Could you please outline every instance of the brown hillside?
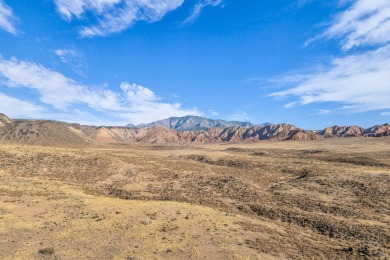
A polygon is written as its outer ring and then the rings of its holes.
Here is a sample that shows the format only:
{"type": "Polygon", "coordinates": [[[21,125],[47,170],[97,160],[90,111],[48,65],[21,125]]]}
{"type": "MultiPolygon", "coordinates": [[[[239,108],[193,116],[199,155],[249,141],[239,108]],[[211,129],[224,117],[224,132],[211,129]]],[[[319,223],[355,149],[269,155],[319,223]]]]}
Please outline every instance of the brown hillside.
{"type": "Polygon", "coordinates": [[[328,136],[351,137],[353,137],[362,136],[365,130],[362,128],[358,126],[331,126],[333,127],[329,127],[320,132],[321,135],[328,136]]]}
{"type": "Polygon", "coordinates": [[[80,131],[88,137],[98,142],[111,143],[131,142],[154,143],[164,143],[175,142],[179,141],[179,133],[173,130],[161,126],[157,126],[149,128],[139,128],[113,127],[100,127],[80,126],[80,131]]]}
{"type": "Polygon", "coordinates": [[[85,145],[91,142],[87,138],[70,129],[66,124],[60,122],[48,121],[19,120],[18,120],[16,120],[0,128],[0,141],[4,142],[28,144],[50,146],[64,146],[77,147],[85,145]]]}
{"type": "Polygon", "coordinates": [[[316,140],[320,140],[322,137],[312,131],[297,130],[293,130],[285,140],[300,141],[316,140]]]}
{"type": "Polygon", "coordinates": [[[0,127],[1,127],[12,122],[12,120],[5,115],[6,114],[0,113],[0,127]]]}
{"type": "Polygon", "coordinates": [[[364,134],[369,136],[376,137],[390,136],[390,126],[389,124],[386,124],[382,125],[378,125],[370,128],[366,130],[364,134]]]}
{"type": "Polygon", "coordinates": [[[29,144],[78,146],[93,141],[100,143],[163,143],[225,143],[256,142],[264,140],[270,140],[281,141],[290,140],[295,141],[318,140],[324,137],[353,137],[364,136],[375,137],[390,136],[390,124],[378,125],[365,130],[358,126],[333,126],[317,132],[301,129],[293,125],[287,124],[259,125],[260,126],[242,127],[236,126],[225,128],[211,128],[204,130],[176,131],[163,126],[158,126],[142,128],[117,127],[103,126],[99,127],[51,121],[18,120],[12,121],[5,114],[0,114],[0,140],[29,144]]]}
{"type": "Polygon", "coordinates": [[[88,137],[98,142],[112,143],[125,142],[160,143],[203,143],[226,142],[230,143],[247,142],[253,142],[263,140],[268,140],[273,139],[282,141],[287,140],[318,140],[320,136],[311,131],[306,131],[298,128],[292,125],[284,124],[261,126],[255,126],[248,128],[240,127],[218,128],[211,128],[206,130],[186,131],[175,131],[162,126],[157,126],[149,128],[138,128],[112,127],[93,127],[79,126],[80,131],[88,137]]]}

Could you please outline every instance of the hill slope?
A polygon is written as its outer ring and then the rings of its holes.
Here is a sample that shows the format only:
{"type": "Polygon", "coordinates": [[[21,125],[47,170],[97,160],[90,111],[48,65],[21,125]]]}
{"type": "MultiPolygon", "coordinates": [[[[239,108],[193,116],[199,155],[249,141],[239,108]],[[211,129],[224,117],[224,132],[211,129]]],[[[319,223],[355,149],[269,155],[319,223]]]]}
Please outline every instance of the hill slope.
{"type": "Polygon", "coordinates": [[[4,126],[12,122],[12,120],[5,115],[6,114],[0,113],[0,127],[4,126]]]}
{"type": "Polygon", "coordinates": [[[320,132],[321,135],[330,136],[336,135],[337,136],[347,136],[345,137],[361,136],[364,132],[365,131],[362,127],[356,126],[331,126],[333,127],[329,127],[320,132]]]}
{"type": "Polygon", "coordinates": [[[90,142],[85,136],[81,135],[75,131],[72,131],[65,123],[52,121],[16,120],[0,128],[0,141],[7,142],[39,145],[58,146],[56,145],[67,146],[75,146],[75,147],[88,144],[90,142]]]}
{"type": "Polygon", "coordinates": [[[121,142],[163,143],[170,143],[174,142],[185,143],[201,143],[224,142],[253,142],[272,139],[277,140],[315,140],[322,137],[313,132],[300,129],[292,125],[284,124],[276,125],[244,127],[214,128],[210,128],[206,130],[186,131],[175,131],[162,126],[156,126],[148,128],[105,127],[86,127],[80,126],[80,130],[88,137],[98,142],[114,143],[121,142]]]}
{"type": "Polygon", "coordinates": [[[364,134],[368,136],[377,137],[390,136],[390,125],[388,124],[385,124],[381,125],[377,125],[367,129],[364,132],[364,134]]]}
{"type": "MultiPolygon", "coordinates": [[[[356,137],[360,136],[375,137],[390,136],[390,124],[379,125],[366,129],[356,126],[337,126],[329,127],[321,131],[317,132],[301,129],[293,125],[287,124],[279,124],[250,126],[243,122],[240,123],[247,126],[215,127],[199,130],[175,130],[170,128],[186,129],[188,127],[205,127],[210,125],[207,120],[201,124],[194,124],[200,120],[204,119],[198,117],[176,118],[179,120],[164,121],[169,127],[157,125],[141,128],[117,127],[101,126],[103,127],[89,126],[53,121],[31,120],[15,120],[13,121],[3,114],[0,114],[0,141],[44,145],[78,146],[88,144],[94,141],[98,143],[131,143],[135,142],[148,143],[202,143],[225,142],[235,143],[242,142],[255,142],[263,140],[272,140],[279,141],[292,140],[296,141],[315,140],[333,137],[356,137]]],[[[228,124],[238,124],[241,122],[230,122],[224,121],[221,125],[228,124]]],[[[212,124],[220,125],[217,120],[212,124]]]]}

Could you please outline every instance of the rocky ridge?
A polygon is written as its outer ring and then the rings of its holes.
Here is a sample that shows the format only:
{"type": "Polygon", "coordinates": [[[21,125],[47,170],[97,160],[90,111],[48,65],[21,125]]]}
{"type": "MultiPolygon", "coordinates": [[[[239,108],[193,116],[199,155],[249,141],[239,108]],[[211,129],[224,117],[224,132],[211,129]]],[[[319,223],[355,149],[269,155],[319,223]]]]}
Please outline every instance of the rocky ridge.
{"type": "Polygon", "coordinates": [[[329,127],[320,132],[321,135],[328,136],[343,136],[347,137],[360,136],[365,132],[365,129],[361,127],[357,126],[331,126],[333,127],[329,127]]]}
{"type": "Polygon", "coordinates": [[[88,126],[54,121],[32,120],[12,120],[3,114],[0,114],[0,141],[45,145],[72,145],[74,146],[95,143],[133,143],[137,142],[146,143],[201,143],[228,142],[232,143],[247,142],[255,142],[264,140],[281,141],[299,141],[318,140],[323,138],[338,137],[356,137],[360,136],[371,137],[377,137],[390,136],[390,124],[378,125],[365,129],[358,126],[332,126],[318,132],[302,129],[290,124],[279,124],[251,126],[242,127],[238,126],[226,127],[225,128],[213,127],[202,130],[193,130],[179,131],[170,129],[166,127],[157,125],[156,126],[141,128],[99,126],[88,126]]]}
{"type": "Polygon", "coordinates": [[[390,136],[390,125],[388,124],[384,124],[382,125],[377,125],[367,129],[364,131],[364,135],[374,137],[390,136]]]}
{"type": "Polygon", "coordinates": [[[220,128],[225,128],[238,126],[239,127],[249,127],[254,126],[249,122],[232,121],[228,121],[217,119],[215,120],[197,116],[185,116],[183,117],[172,117],[165,119],[146,124],[141,124],[137,126],[130,124],[126,127],[137,128],[148,128],[156,126],[163,126],[170,129],[179,131],[200,130],[205,130],[213,127],[220,128]]]}

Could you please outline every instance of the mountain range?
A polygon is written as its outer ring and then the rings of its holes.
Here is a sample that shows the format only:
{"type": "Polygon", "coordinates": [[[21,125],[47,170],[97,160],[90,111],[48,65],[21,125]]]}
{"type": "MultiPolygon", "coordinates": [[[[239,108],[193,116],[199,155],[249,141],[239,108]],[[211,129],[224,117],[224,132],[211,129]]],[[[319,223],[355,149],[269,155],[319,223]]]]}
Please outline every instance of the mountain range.
{"type": "MultiPolygon", "coordinates": [[[[44,145],[64,145],[77,146],[95,143],[133,143],[137,142],[148,143],[202,143],[229,142],[233,143],[242,142],[255,142],[265,140],[285,141],[288,140],[303,141],[334,137],[377,137],[390,136],[390,124],[377,125],[366,129],[358,126],[333,126],[320,131],[305,130],[289,124],[277,124],[250,126],[213,127],[201,130],[189,130],[177,131],[164,126],[157,125],[140,128],[102,126],[88,126],[55,121],[41,120],[11,120],[5,114],[0,114],[0,141],[44,145]]],[[[182,130],[187,126],[192,124],[192,120],[190,124],[183,124],[182,130]]],[[[167,120],[163,122],[170,122],[169,118],[167,120]]]]}
{"type": "MultiPolygon", "coordinates": [[[[238,126],[239,127],[250,127],[254,125],[249,122],[231,121],[227,121],[219,119],[215,120],[197,116],[192,116],[188,115],[183,117],[172,117],[165,119],[153,122],[146,124],[141,124],[136,126],[132,124],[127,125],[126,127],[137,128],[148,128],[156,126],[163,126],[169,129],[180,131],[200,130],[204,130],[215,127],[216,128],[225,128],[238,126]]],[[[269,125],[268,123],[261,125],[269,125]]]]}

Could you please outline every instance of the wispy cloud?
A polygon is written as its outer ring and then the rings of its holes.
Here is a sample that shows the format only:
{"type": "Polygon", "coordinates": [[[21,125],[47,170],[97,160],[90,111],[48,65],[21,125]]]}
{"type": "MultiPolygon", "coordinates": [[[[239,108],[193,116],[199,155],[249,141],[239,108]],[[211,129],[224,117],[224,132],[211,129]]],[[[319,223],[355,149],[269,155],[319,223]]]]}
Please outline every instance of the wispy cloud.
{"type": "Polygon", "coordinates": [[[215,7],[221,5],[223,1],[221,0],[200,0],[194,7],[190,16],[185,19],[182,23],[182,25],[184,25],[196,20],[201,13],[204,8],[208,6],[215,7]]]}
{"type": "MultiPolygon", "coordinates": [[[[23,61],[13,58],[6,60],[0,58],[0,85],[15,88],[28,88],[36,91],[42,103],[55,107],[59,111],[65,113],[73,113],[81,107],[86,107],[85,111],[94,114],[99,114],[107,118],[116,118],[119,120],[137,124],[161,119],[172,116],[197,115],[203,114],[197,108],[187,109],[183,109],[180,103],[165,103],[151,90],[136,84],[122,83],[118,92],[86,85],[69,78],[60,73],[33,62],[23,61]]],[[[27,110],[32,108],[25,102],[23,106],[19,106],[19,109],[26,108],[27,110]]],[[[9,100],[17,103],[17,99],[7,99],[9,100]]]]}
{"type": "MultiPolygon", "coordinates": [[[[334,18],[329,27],[320,36],[316,37],[317,39],[324,38],[328,39],[335,38],[341,40],[342,48],[346,50],[364,45],[378,45],[390,42],[390,1],[386,0],[358,0],[352,2],[346,11],[342,12],[334,18]]],[[[314,39],[308,41],[308,43],[312,42],[314,39]]]]}
{"type": "Polygon", "coordinates": [[[359,0],[353,2],[346,10],[337,15],[323,34],[326,38],[336,38],[340,40],[341,47],[349,53],[340,57],[331,58],[326,64],[322,64],[318,70],[302,73],[294,73],[273,81],[289,89],[273,93],[269,96],[285,98],[292,97],[296,100],[285,105],[287,107],[325,102],[335,102],[339,104],[338,111],[351,112],[359,112],[388,109],[390,108],[390,21],[390,2],[386,0],[359,0]],[[372,47],[366,51],[365,47],[372,47]]]}
{"type": "Polygon", "coordinates": [[[307,4],[312,2],[315,0],[296,0],[295,3],[292,4],[294,4],[296,8],[301,8],[307,4]]]}
{"type": "Polygon", "coordinates": [[[65,112],[57,112],[40,105],[35,104],[31,102],[8,96],[0,92],[0,111],[5,114],[11,118],[38,119],[51,119],[61,121],[84,124],[89,125],[107,125],[114,126],[119,125],[124,125],[128,124],[128,120],[125,118],[119,118],[116,120],[101,118],[87,111],[78,109],[72,109],[65,112]]]}
{"type": "Polygon", "coordinates": [[[67,64],[77,73],[81,75],[83,74],[83,70],[87,67],[83,54],[78,51],[74,49],[58,49],[54,51],[54,52],[63,63],[67,64]]]}
{"type": "Polygon", "coordinates": [[[346,110],[365,111],[390,108],[390,46],[386,46],[374,51],[367,52],[362,54],[350,55],[343,58],[336,58],[332,60],[330,65],[313,73],[307,74],[300,74],[282,78],[277,82],[283,85],[294,85],[294,87],[289,89],[271,94],[271,96],[280,97],[294,96],[300,99],[292,103],[287,104],[286,107],[291,107],[295,105],[304,105],[317,102],[337,102],[348,105],[339,108],[346,110]]]}
{"type": "Polygon", "coordinates": [[[208,111],[211,115],[216,116],[218,116],[220,114],[214,110],[210,110],[208,111]]]}
{"type": "Polygon", "coordinates": [[[248,122],[252,121],[253,118],[249,116],[246,112],[239,111],[239,112],[234,113],[227,116],[227,120],[232,121],[250,121],[248,122]]]}
{"type": "Polygon", "coordinates": [[[60,73],[49,69],[39,64],[31,62],[19,60],[15,58],[12,58],[8,60],[0,59],[0,83],[10,87],[26,87],[37,91],[40,95],[42,102],[53,106],[58,109],[65,109],[72,103],[84,103],[92,108],[102,110],[111,109],[115,110],[120,108],[117,106],[118,100],[117,94],[108,90],[96,89],[90,88],[73,80],[66,77],[60,73]]]}
{"type": "Polygon", "coordinates": [[[317,114],[322,115],[330,114],[331,112],[331,110],[323,109],[319,109],[321,110],[318,110],[317,114]]]}
{"type": "Polygon", "coordinates": [[[17,34],[17,31],[15,27],[15,23],[17,19],[13,13],[12,9],[8,6],[6,4],[4,0],[0,0],[0,28],[12,34],[17,34]]]}
{"type": "Polygon", "coordinates": [[[70,21],[74,18],[81,19],[87,14],[93,14],[97,19],[97,25],[86,26],[82,27],[79,32],[81,36],[85,37],[102,36],[114,33],[120,32],[130,27],[137,21],[155,22],[160,20],[168,13],[176,9],[182,5],[184,0],[162,0],[158,1],[152,0],[75,0],[71,1],[67,0],[55,0],[55,3],[60,14],[66,19],[70,21]]]}
{"type": "Polygon", "coordinates": [[[290,2],[284,10],[289,12],[298,10],[302,8],[306,5],[316,0],[295,0],[293,1],[288,1],[290,2]]]}
{"type": "Polygon", "coordinates": [[[26,101],[20,100],[16,98],[8,96],[0,92],[0,111],[5,114],[12,117],[38,117],[44,116],[45,110],[41,107],[30,102],[26,101]]]}

